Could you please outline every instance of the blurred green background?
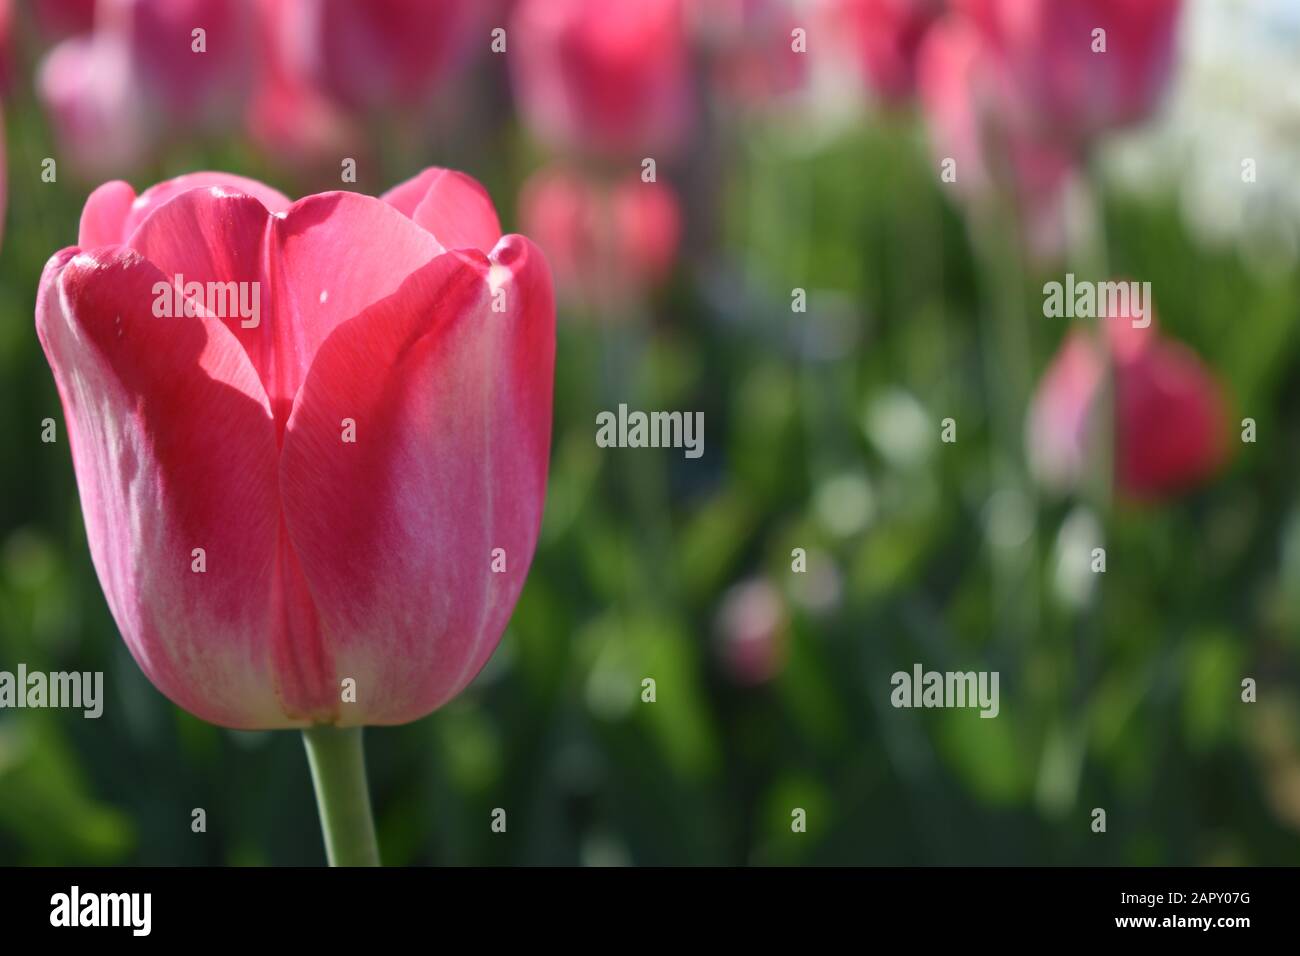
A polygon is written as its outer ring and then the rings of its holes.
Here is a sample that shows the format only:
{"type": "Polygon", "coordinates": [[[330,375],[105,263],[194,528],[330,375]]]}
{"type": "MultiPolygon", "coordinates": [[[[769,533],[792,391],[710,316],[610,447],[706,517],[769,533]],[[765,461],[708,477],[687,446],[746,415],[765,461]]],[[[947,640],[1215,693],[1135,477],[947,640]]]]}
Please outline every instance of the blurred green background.
{"type": "MultiPolygon", "coordinates": [[[[1022,401],[1066,332],[1066,322],[1040,318],[1042,274],[991,275],[938,183],[914,116],[867,114],[813,145],[799,141],[779,117],[715,117],[726,169],[709,178],[689,161],[660,170],[685,193],[685,242],[673,276],[621,322],[561,308],[551,473],[543,532],[528,583],[496,656],[464,695],[424,721],[365,732],[382,855],[387,864],[1294,864],[1300,857],[1300,703],[1296,681],[1300,604],[1300,271],[1255,268],[1236,246],[1197,241],[1173,185],[1099,189],[1109,273],[1152,281],[1161,323],[1213,364],[1233,398],[1234,419],[1256,418],[1259,442],[1237,447],[1225,473],[1200,491],[1161,506],[1097,505],[1036,495],[1023,475],[1022,401]],[[1001,716],[982,721],[973,710],[893,710],[889,677],[917,661],[932,669],[1000,671],[1001,716]],[[618,406],[705,412],[705,456],[692,462],[675,451],[597,449],[595,415],[618,406]],[[1059,553],[1099,534],[1107,549],[1107,573],[1081,577],[1059,553]],[[991,319],[1009,295],[1022,303],[1012,330],[991,319]],[[759,680],[737,660],[748,647],[765,660],[759,680]],[[938,441],[943,417],[957,419],[958,442],[938,441]],[[1241,678],[1258,681],[1258,703],[1241,703],[1241,678]],[[793,288],[807,289],[808,313],[790,312],[793,288]],[[1091,832],[1092,808],[1107,809],[1107,833],[1091,832]],[[807,810],[807,833],[791,832],[791,809],[807,810]],[[807,572],[791,572],[792,548],[807,549],[807,572]],[[507,810],[507,833],[491,832],[493,808],[507,810]],[[656,679],[656,702],[641,701],[644,677],[656,679]]],[[[105,671],[106,706],[98,721],[64,710],[0,711],[0,864],[320,864],[325,858],[300,735],[222,731],[181,712],[148,684],[117,635],[90,562],[57,395],[33,328],[34,295],[44,260],[76,239],[79,210],[94,183],[62,170],[56,183],[40,182],[41,158],[58,155],[39,107],[22,93],[6,104],[10,196],[0,268],[0,448],[0,669],[105,671]],[[59,442],[40,442],[45,417],[59,422],[59,442]],[[208,832],[191,833],[191,810],[202,807],[208,832]]],[[[462,167],[486,184],[511,232],[519,184],[544,161],[509,109],[504,78],[488,63],[460,82],[476,91],[475,121],[454,135],[392,137],[378,127],[354,188],[376,194],[427,165],[462,167]]],[[[290,170],[237,137],[175,140],[129,178],[136,188],[204,167],[259,177],[293,196],[338,185],[336,168],[290,170]]]]}

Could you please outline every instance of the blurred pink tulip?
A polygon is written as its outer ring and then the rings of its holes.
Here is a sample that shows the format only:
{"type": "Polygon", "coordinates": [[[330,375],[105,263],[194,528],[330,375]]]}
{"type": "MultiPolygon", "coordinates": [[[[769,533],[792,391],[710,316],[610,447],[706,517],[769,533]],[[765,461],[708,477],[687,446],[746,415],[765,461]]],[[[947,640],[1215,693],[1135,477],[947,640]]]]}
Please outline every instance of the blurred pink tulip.
{"type": "Polygon", "coordinates": [[[1074,151],[1051,140],[1035,138],[1007,123],[1001,107],[990,51],[969,22],[949,17],[930,30],[921,51],[918,67],[918,88],[925,110],[935,162],[951,165],[952,188],[967,201],[979,203],[997,194],[1011,197],[1018,212],[1029,249],[1039,259],[1051,259],[1062,252],[1067,240],[1064,212],[1068,188],[1078,175],[1078,159],[1074,151]]]}
{"type": "Polygon", "coordinates": [[[133,64],[137,68],[141,91],[151,109],[164,109],[172,122],[190,127],[237,119],[247,97],[256,63],[254,9],[246,0],[100,0],[96,29],[125,31],[133,64]]]}
{"type": "Polygon", "coordinates": [[[200,128],[232,121],[242,112],[252,82],[255,60],[252,8],[239,0],[102,0],[97,8],[93,32],[65,40],[50,51],[40,67],[37,86],[58,137],[77,168],[90,173],[128,168],[144,157],[168,128],[200,128]]]}
{"type": "Polygon", "coordinates": [[[483,26],[484,4],[462,0],[270,0],[291,23],[287,34],[289,61],[322,91],[347,108],[357,111],[419,105],[430,97],[439,83],[465,58],[473,41],[481,42],[483,51],[488,49],[489,37],[483,26]]]}
{"type": "Polygon", "coordinates": [[[705,3],[688,4],[692,33],[709,55],[712,88],[730,100],[743,105],[756,105],[792,92],[803,85],[808,76],[808,56],[794,51],[793,32],[801,24],[789,0],[709,0],[705,3]]]}
{"type": "Polygon", "coordinates": [[[321,193],[292,202],[273,189],[240,177],[208,172],[161,183],[137,197],[126,183],[107,183],[92,194],[83,213],[79,243],[52,256],[40,281],[35,322],[63,404],[91,555],[111,611],[130,650],[151,681],[177,704],[211,722],[239,728],[402,723],[418,718],[451,699],[472,679],[494,650],[522,587],[539,531],[548,465],[554,352],[554,309],[549,272],[539,251],[523,236],[500,236],[483,188],[461,174],[430,171],[393,191],[390,202],[351,192],[321,193]],[[181,292],[186,317],[159,317],[181,292]],[[355,704],[339,693],[347,678],[355,680],[355,704]]]}
{"type": "Polygon", "coordinates": [[[1036,476],[1046,485],[1059,490],[1078,484],[1083,478],[1100,429],[1095,418],[1108,364],[1113,376],[1113,470],[1116,489],[1130,499],[1152,501],[1167,498],[1204,481],[1222,465],[1227,455],[1227,410],[1222,388],[1206,365],[1185,345],[1160,335],[1154,322],[1146,329],[1134,328],[1127,317],[1100,320],[1107,323],[1106,346],[1089,330],[1072,331],[1040,382],[1027,422],[1027,453],[1036,476]]]}
{"type": "Polygon", "coordinates": [[[721,656],[727,675],[735,682],[744,685],[758,685],[774,679],[784,667],[787,656],[788,622],[785,604],[777,589],[765,579],[753,579],[732,587],[724,596],[717,620],[721,656]]]}
{"type": "Polygon", "coordinates": [[[872,89],[884,100],[896,102],[910,96],[915,90],[917,60],[921,44],[927,31],[944,10],[944,0],[830,0],[828,22],[832,30],[842,31],[841,41],[847,41],[856,54],[863,74],[872,89]]]}
{"type": "Polygon", "coordinates": [[[1079,484],[1087,473],[1090,456],[1095,448],[1093,407],[1101,392],[1106,371],[1105,358],[1090,330],[1077,329],[1070,332],[1044,374],[1030,409],[1026,431],[1026,450],[1031,469],[1040,483],[1052,490],[1060,492],[1079,484]]]}
{"type": "Polygon", "coordinates": [[[250,135],[273,157],[295,163],[310,162],[326,156],[334,157],[356,153],[360,137],[342,110],[301,71],[301,65],[294,60],[294,48],[300,44],[294,6],[281,0],[259,0],[257,24],[261,65],[254,94],[248,108],[247,122],[250,135]]]}
{"type": "Polygon", "coordinates": [[[535,173],[522,188],[519,216],[524,228],[545,250],[555,272],[557,284],[565,298],[581,303],[597,312],[616,313],[645,296],[648,290],[667,276],[676,260],[681,234],[681,211],[675,192],[665,183],[646,183],[634,174],[611,185],[558,165],[535,173]]]}
{"type": "Polygon", "coordinates": [[[990,52],[1008,122],[1065,143],[1081,144],[1101,131],[1140,120],[1151,113],[1168,84],[1172,72],[1175,36],[1182,0],[953,0],[956,9],[971,23],[990,52]]]}
{"type": "Polygon", "coordinates": [[[75,168],[89,174],[130,168],[140,162],[151,147],[155,129],[145,109],[127,45],[116,34],[95,34],[67,39],[53,48],[42,62],[37,77],[38,91],[64,154],[75,168]]]}
{"type": "Polygon", "coordinates": [[[1221,385],[1197,355],[1184,344],[1159,335],[1155,324],[1144,330],[1126,328],[1121,334],[1131,337],[1127,347],[1112,343],[1111,351],[1115,365],[1116,479],[1118,487],[1130,497],[1157,500],[1200,482],[1215,472],[1227,458],[1228,413],[1221,385]]]}
{"type": "Polygon", "coordinates": [[[516,99],[523,118],[537,136],[550,145],[571,151],[610,155],[670,155],[683,145],[691,120],[688,50],[681,0],[519,0],[509,29],[510,61],[516,99]]]}
{"type": "Polygon", "coordinates": [[[1149,114],[1170,77],[1179,0],[1153,0],[1141,3],[1115,0],[954,0],[951,12],[928,31],[920,53],[917,75],[936,159],[955,161],[953,185],[966,200],[979,202],[995,194],[1015,201],[1030,252],[1040,260],[1058,257],[1069,242],[1066,205],[1071,184],[1079,180],[1086,151],[1097,134],[1149,114]]]}

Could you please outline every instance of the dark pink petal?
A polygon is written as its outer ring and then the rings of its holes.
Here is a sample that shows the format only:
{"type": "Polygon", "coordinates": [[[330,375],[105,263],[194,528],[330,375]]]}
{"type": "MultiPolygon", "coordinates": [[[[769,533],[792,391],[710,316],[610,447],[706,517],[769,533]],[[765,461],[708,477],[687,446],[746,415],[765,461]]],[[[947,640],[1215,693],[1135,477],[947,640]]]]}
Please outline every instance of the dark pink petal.
{"type": "Polygon", "coordinates": [[[119,30],[127,37],[134,67],[151,110],[164,110],[172,122],[187,127],[229,122],[239,113],[258,65],[254,43],[254,12],[245,0],[102,0],[97,33],[119,30]],[[197,54],[193,49],[193,30],[203,29],[206,51],[197,54]]]}
{"type": "Polygon", "coordinates": [[[430,232],[444,249],[474,248],[486,253],[490,252],[501,235],[500,223],[490,196],[481,184],[471,177],[458,171],[440,168],[428,168],[421,173],[388,191],[381,198],[430,232]]]}
{"type": "Polygon", "coordinates": [[[487,29],[481,25],[489,5],[461,0],[299,0],[296,42],[301,68],[337,102],[358,111],[417,105],[427,100],[442,79],[460,62],[470,43],[477,39],[487,45],[487,29]]]}
{"type": "Polygon", "coordinates": [[[1183,0],[955,0],[956,13],[975,27],[1000,79],[1003,123],[1063,142],[1080,144],[1106,129],[1130,123],[1150,115],[1173,75],[1174,45],[1183,0]],[[1105,30],[1106,52],[1094,52],[1094,30],[1105,30]]]}
{"type": "Polygon", "coordinates": [[[410,276],[397,292],[338,326],[317,354],[289,421],[281,458],[281,486],[287,525],[320,614],[323,640],[339,676],[357,679],[358,703],[340,712],[343,724],[393,724],[417,719],[451,698],[473,678],[496,646],[524,582],[540,526],[549,453],[554,352],[554,305],[548,270],[537,249],[521,236],[507,236],[488,259],[476,251],[450,252],[410,276]],[[505,571],[494,574],[491,562],[495,548],[504,549],[505,571]],[[355,423],[355,442],[344,441],[347,423],[355,423]]]}
{"type": "Polygon", "coordinates": [[[1116,429],[1116,479],[1119,489],[1137,499],[1158,499],[1180,492],[1206,479],[1223,463],[1227,454],[1227,412],[1222,390],[1212,373],[1188,347],[1174,340],[1156,339],[1115,368],[1116,429]]]}
{"type": "Polygon", "coordinates": [[[286,679],[269,668],[269,638],[293,619],[278,606],[273,583],[280,537],[276,441],[269,405],[251,363],[228,330],[219,322],[198,318],[157,318],[152,307],[162,273],[133,250],[103,247],[92,252],[62,251],[46,266],[37,300],[37,329],[61,396],[92,557],[111,611],[134,657],[154,684],[179,705],[209,721],[233,727],[282,727],[302,724],[310,714],[282,692],[286,679]],[[205,572],[193,571],[196,548],[204,549],[205,572]]]}
{"type": "Polygon", "coordinates": [[[864,76],[879,97],[896,103],[914,92],[918,52],[927,31],[944,10],[941,0],[831,0],[827,26],[842,33],[858,58],[864,76]]]}
{"type": "Polygon", "coordinates": [[[517,104],[523,119],[540,139],[564,149],[617,156],[654,154],[667,155],[684,146],[692,121],[690,58],[682,0],[642,0],[614,3],[603,0],[519,0],[511,14],[509,59],[517,104]]]}

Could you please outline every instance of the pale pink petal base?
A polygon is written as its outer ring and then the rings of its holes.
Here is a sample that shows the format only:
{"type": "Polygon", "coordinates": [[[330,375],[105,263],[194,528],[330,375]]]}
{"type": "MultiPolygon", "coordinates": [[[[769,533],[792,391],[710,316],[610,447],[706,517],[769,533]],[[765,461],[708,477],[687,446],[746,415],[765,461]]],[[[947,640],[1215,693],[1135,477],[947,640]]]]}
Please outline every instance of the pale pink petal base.
{"type": "Polygon", "coordinates": [[[301,723],[285,713],[271,670],[265,666],[265,635],[273,628],[270,579],[278,527],[275,438],[269,408],[253,367],[233,337],[218,321],[159,319],[152,314],[153,288],[162,273],[138,254],[118,248],[88,254],[66,249],[48,263],[37,304],[37,328],[62,397],[92,558],[113,615],[134,657],[155,685],[179,705],[211,722],[238,727],[281,727],[301,723]],[[205,572],[192,571],[196,547],[204,549],[205,572]]]}

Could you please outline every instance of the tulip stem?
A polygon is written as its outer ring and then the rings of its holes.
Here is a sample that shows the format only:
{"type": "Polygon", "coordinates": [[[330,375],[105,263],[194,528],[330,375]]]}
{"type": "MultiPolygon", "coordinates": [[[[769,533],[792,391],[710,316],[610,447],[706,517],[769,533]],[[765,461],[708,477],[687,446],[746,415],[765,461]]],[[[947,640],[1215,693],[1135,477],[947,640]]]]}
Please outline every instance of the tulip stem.
{"type": "Polygon", "coordinates": [[[361,727],[341,728],[321,725],[304,729],[303,734],[311,771],[329,866],[380,866],[378,848],[367,784],[361,727]]]}

